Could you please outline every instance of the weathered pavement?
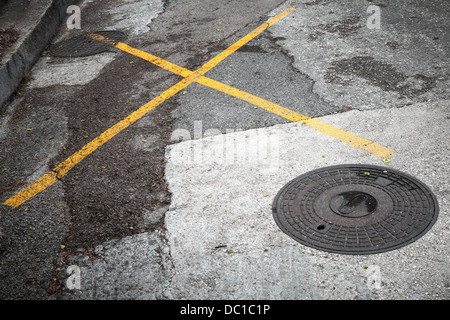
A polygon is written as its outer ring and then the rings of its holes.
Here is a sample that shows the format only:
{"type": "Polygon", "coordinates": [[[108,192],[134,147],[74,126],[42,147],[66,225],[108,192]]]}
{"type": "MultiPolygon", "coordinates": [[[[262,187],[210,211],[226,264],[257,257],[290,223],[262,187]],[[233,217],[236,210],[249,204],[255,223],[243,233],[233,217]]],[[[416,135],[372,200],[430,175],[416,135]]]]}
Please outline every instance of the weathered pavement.
{"type": "MultiPolygon", "coordinates": [[[[50,187],[16,208],[1,206],[0,229],[0,296],[4,299],[336,299],[448,299],[450,286],[448,241],[449,187],[449,98],[447,13],[450,9],[445,1],[410,1],[400,4],[381,4],[381,29],[367,28],[369,1],[272,1],[256,2],[153,1],[115,3],[86,1],[82,5],[82,30],[67,30],[63,25],[55,42],[81,32],[101,30],[127,30],[127,44],[193,71],[263,23],[288,8],[298,9],[268,29],[209,71],[206,76],[369,140],[395,151],[389,163],[330,136],[194,82],[96,150],[50,187]],[[437,196],[440,207],[439,219],[428,233],[412,244],[391,252],[366,256],[351,256],[325,253],[298,244],[281,232],[272,218],[272,201],[279,189],[300,174],[325,166],[352,163],[383,165],[409,173],[426,183],[437,196]],[[65,284],[68,266],[80,267],[81,289],[70,290],[65,284]],[[248,158],[250,149],[255,157],[248,158]]],[[[44,54],[0,118],[2,202],[29,185],[118,121],[180,81],[181,77],[114,48],[109,52],[84,58],[60,59],[44,54]]]]}

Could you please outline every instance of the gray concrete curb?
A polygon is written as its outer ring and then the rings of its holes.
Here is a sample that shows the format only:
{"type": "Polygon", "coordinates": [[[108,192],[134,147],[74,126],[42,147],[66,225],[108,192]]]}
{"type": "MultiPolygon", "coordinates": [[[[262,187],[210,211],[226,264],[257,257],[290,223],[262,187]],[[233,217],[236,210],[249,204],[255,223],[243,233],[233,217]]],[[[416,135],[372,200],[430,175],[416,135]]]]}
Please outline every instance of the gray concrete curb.
{"type": "MultiPolygon", "coordinates": [[[[9,56],[4,64],[0,68],[0,114],[5,110],[6,103],[17,88],[25,75],[29,72],[34,64],[42,53],[47,47],[55,35],[59,26],[66,16],[66,8],[70,5],[79,3],[81,0],[53,0],[46,5],[42,5],[39,18],[26,34],[22,34],[15,47],[14,52],[9,56]]],[[[28,19],[25,13],[23,19],[28,19]]]]}

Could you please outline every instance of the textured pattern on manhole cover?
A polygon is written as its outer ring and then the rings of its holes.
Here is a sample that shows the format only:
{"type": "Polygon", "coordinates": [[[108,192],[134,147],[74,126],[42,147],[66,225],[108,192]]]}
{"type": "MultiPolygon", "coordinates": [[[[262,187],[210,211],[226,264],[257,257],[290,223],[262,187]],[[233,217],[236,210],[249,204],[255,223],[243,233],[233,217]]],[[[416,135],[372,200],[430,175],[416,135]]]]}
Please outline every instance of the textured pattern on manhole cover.
{"type": "Polygon", "coordinates": [[[273,216],[281,230],[300,243],[323,251],[346,254],[370,254],[393,250],[411,243],[419,238],[431,228],[438,216],[438,204],[436,198],[428,187],[414,177],[392,169],[376,166],[354,165],[345,165],[318,169],[300,176],[290,182],[279,191],[273,202],[273,216]]]}
{"type": "MultiPolygon", "coordinates": [[[[52,56],[59,57],[81,57],[88,56],[104,52],[110,50],[112,46],[108,43],[97,41],[88,36],[88,34],[83,35],[79,35],[62,41],[52,46],[49,51],[52,56]]],[[[124,41],[126,37],[125,33],[118,31],[98,31],[92,33],[98,34],[113,40],[120,41],[124,41]]]]}

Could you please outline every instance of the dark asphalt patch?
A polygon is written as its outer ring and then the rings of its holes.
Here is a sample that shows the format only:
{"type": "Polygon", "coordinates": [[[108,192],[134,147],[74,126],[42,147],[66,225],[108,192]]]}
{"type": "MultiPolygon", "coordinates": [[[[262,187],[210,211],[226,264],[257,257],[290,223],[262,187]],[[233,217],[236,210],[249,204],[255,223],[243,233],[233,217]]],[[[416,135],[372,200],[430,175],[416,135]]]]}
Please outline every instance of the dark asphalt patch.
{"type": "MultiPolygon", "coordinates": [[[[104,241],[141,232],[147,231],[150,227],[142,225],[142,206],[157,208],[168,204],[169,197],[164,179],[164,158],[165,146],[173,129],[170,113],[177,101],[173,100],[149,114],[152,124],[139,128],[139,122],[104,145],[96,152],[84,160],[62,179],[66,192],[66,199],[71,209],[72,233],[67,240],[67,247],[75,249],[79,247],[92,248],[104,241]],[[134,147],[135,136],[156,135],[161,139],[147,142],[152,144],[152,153],[134,147]],[[151,197],[162,192],[163,196],[151,197]]],[[[177,76],[173,76],[168,79],[166,73],[143,61],[130,64],[130,56],[123,54],[106,68],[100,76],[73,96],[72,102],[66,110],[69,120],[70,135],[67,149],[58,157],[53,160],[51,164],[55,165],[78,150],[86,143],[153,98],[150,92],[146,95],[142,94],[134,99],[125,93],[133,92],[136,78],[144,78],[144,73],[152,73],[154,77],[152,83],[145,83],[156,92],[163,87],[167,87],[179,80],[177,76]],[[110,90],[114,86],[118,90],[110,90]]]]}

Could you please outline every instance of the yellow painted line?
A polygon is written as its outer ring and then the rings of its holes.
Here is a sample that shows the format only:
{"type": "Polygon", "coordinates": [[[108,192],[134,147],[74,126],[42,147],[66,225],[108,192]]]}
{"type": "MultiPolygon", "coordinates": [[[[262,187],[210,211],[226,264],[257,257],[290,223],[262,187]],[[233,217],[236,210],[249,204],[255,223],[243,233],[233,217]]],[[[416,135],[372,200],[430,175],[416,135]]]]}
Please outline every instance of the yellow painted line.
{"type": "Polygon", "coordinates": [[[222,52],[208,62],[199,69],[202,75],[214,67],[223,60],[237,50],[254,38],[268,28],[277,22],[282,19],[296,10],[295,8],[290,8],[272,18],[238,41],[227,49],[222,52]]]}
{"type": "Polygon", "coordinates": [[[56,172],[50,172],[45,174],[40,178],[32,184],[15,195],[4,202],[3,205],[14,207],[17,207],[29,199],[42,191],[49,186],[53,185],[57,180],[56,176],[56,172]]]}
{"type": "MultiPolygon", "coordinates": [[[[200,75],[202,75],[213,68],[222,61],[237,50],[257,36],[271,26],[296,10],[296,8],[290,8],[272,18],[242,38],[209,61],[196,71],[200,75]]],[[[191,75],[193,72],[148,53],[135,48],[133,48],[124,43],[115,41],[95,33],[87,35],[95,40],[105,42],[115,46],[117,48],[148,61],[166,70],[171,71],[181,76],[186,77],[191,75]]]]}
{"type": "Polygon", "coordinates": [[[298,122],[337,139],[361,150],[367,153],[375,156],[379,158],[384,159],[394,155],[395,151],[389,149],[373,142],[336,127],[314,118],[303,115],[261,98],[217,81],[204,77],[200,77],[195,81],[199,83],[250,103],[280,116],[294,122],[298,122]]]}
{"type": "MultiPolygon", "coordinates": [[[[128,116],[124,119],[101,134],[55,168],[15,195],[6,200],[3,204],[4,205],[16,208],[28,200],[52,185],[66,174],[70,170],[79,163],[86,157],[127,127],[141,118],[160,104],[182,90],[218,64],[224,59],[237,50],[266,29],[290,13],[295,9],[289,9],[273,18],[244,37],[225,50],[225,53],[221,53],[212,59],[203,66],[194,72],[185,73],[185,78],[128,116]]],[[[173,64],[169,63],[165,67],[181,70],[173,64]]],[[[147,59],[153,59],[154,55],[146,54],[147,59]]],[[[156,62],[163,62],[159,57],[156,62]]],[[[105,39],[113,44],[113,40],[105,39]]]]}
{"type": "MultiPolygon", "coordinates": [[[[294,122],[298,122],[337,139],[370,154],[382,159],[388,158],[396,154],[394,151],[368,140],[314,118],[303,115],[261,98],[230,86],[206,77],[202,76],[197,78],[196,82],[225,93],[250,103],[289,120],[294,122]]],[[[123,43],[118,43],[116,47],[126,52],[146,60],[164,69],[184,77],[188,77],[194,73],[187,69],[145,52],[131,47],[123,43]]],[[[100,41],[105,41],[104,37],[93,34],[93,38],[100,41]]]]}
{"type": "Polygon", "coordinates": [[[120,42],[116,42],[113,40],[95,33],[87,35],[92,39],[103,42],[108,43],[123,51],[143,59],[152,63],[166,70],[170,71],[183,77],[187,77],[193,74],[194,72],[165,60],[151,54],[138,49],[132,47],[124,43],[120,42]]]}
{"type": "Polygon", "coordinates": [[[164,69],[172,72],[183,77],[188,77],[194,72],[187,69],[174,64],[153,55],[148,53],[129,46],[124,43],[117,43],[116,48],[133,55],[148,61],[164,69]]]}

